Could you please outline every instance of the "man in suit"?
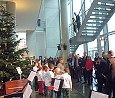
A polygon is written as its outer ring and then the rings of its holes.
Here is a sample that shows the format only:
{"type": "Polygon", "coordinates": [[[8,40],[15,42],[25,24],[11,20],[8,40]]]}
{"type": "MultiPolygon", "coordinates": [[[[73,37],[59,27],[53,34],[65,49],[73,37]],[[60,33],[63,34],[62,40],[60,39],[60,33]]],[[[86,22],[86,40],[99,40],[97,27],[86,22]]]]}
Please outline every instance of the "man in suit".
{"type": "Polygon", "coordinates": [[[79,31],[81,23],[80,21],[80,17],[78,13],[78,16],[75,11],[74,14],[76,18],[77,27],[78,31],[79,31]]]}
{"type": "Polygon", "coordinates": [[[83,84],[84,83],[87,83],[87,80],[86,69],[85,67],[87,58],[87,53],[85,52],[84,51],[81,64],[82,66],[82,72],[84,80],[83,84]]]}

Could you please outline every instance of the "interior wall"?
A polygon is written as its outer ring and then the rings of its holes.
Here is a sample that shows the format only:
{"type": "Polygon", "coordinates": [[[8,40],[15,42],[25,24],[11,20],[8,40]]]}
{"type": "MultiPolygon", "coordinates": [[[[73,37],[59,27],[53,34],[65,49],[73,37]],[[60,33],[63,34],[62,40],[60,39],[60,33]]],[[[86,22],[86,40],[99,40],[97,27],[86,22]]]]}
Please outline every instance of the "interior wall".
{"type": "Polygon", "coordinates": [[[46,56],[49,57],[51,56],[54,57],[56,56],[57,48],[57,44],[61,43],[60,42],[60,38],[59,23],[59,11],[58,4],[58,0],[44,0],[44,4],[45,14],[46,28],[46,56]]]}
{"type": "Polygon", "coordinates": [[[39,32],[38,31],[36,32],[31,32],[27,31],[26,34],[26,41],[27,47],[29,51],[28,55],[31,56],[35,56],[35,58],[39,58],[39,56],[40,56],[44,57],[46,53],[45,50],[46,52],[45,43],[45,33],[43,31],[39,32]]]}

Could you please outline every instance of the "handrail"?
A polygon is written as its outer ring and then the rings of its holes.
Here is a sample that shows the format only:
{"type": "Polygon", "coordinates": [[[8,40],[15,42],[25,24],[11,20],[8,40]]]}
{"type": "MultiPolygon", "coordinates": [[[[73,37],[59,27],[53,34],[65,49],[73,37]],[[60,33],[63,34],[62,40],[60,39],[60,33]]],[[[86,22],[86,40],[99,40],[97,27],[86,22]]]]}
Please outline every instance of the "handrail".
{"type": "MultiPolygon", "coordinates": [[[[86,14],[83,15],[87,15],[87,13],[89,11],[89,8],[87,10],[85,9],[85,11],[81,13],[83,7],[85,3],[85,0],[83,2],[81,6],[80,10],[78,14],[80,17],[82,17],[83,13],[86,13],[86,14]],[[80,14],[81,13],[81,14],[80,14]]],[[[73,25],[72,25],[73,23],[71,23],[69,24],[69,30],[70,30],[70,38],[77,35],[74,33],[74,30],[73,30],[73,25]]],[[[80,18],[80,21],[82,26],[83,18],[80,18]]],[[[92,2],[91,2],[92,3],[92,2]]]]}
{"type": "Polygon", "coordinates": [[[85,2],[85,0],[84,0],[81,6],[81,8],[78,14],[79,15],[82,10],[82,8],[85,2]]]}

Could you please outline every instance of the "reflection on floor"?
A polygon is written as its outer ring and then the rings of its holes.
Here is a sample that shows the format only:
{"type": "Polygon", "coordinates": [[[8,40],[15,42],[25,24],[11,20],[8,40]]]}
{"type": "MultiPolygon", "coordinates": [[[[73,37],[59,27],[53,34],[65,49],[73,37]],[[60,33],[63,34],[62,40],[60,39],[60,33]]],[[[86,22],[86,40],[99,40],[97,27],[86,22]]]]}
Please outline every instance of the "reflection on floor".
{"type": "MultiPolygon", "coordinates": [[[[89,97],[90,93],[90,92],[93,88],[94,91],[96,88],[93,82],[93,86],[91,85],[83,84],[79,82],[77,84],[76,80],[73,80],[73,91],[71,93],[71,98],[91,98],[89,97]]],[[[46,98],[43,96],[38,95],[38,92],[37,94],[34,90],[31,96],[31,98],[46,98]]],[[[54,98],[55,98],[55,97],[54,96],[54,98]]]]}

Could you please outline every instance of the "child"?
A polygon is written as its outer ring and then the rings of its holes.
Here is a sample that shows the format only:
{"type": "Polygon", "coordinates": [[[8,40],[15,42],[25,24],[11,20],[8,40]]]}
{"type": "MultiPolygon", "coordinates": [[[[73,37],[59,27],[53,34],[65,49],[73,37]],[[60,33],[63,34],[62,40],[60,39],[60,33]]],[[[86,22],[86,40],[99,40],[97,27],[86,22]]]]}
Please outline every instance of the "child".
{"type": "MultiPolygon", "coordinates": [[[[60,79],[61,77],[60,72],[60,68],[56,68],[54,71],[54,78],[56,79],[60,79]]],[[[54,89],[56,96],[55,98],[61,98],[61,90],[55,91],[54,89]]]]}
{"type": "Polygon", "coordinates": [[[42,71],[42,67],[39,67],[39,69],[37,73],[38,80],[39,90],[38,88],[39,95],[43,95],[44,90],[42,89],[44,88],[43,85],[44,87],[43,82],[43,78],[42,71]]]}
{"type": "Polygon", "coordinates": [[[50,98],[53,98],[53,91],[49,91],[48,88],[51,84],[52,78],[54,78],[54,72],[53,74],[54,65],[53,64],[49,64],[50,71],[49,69],[49,71],[45,73],[44,79],[46,90],[45,89],[46,94],[46,98],[49,98],[50,95],[50,98]]]}
{"type": "Polygon", "coordinates": [[[64,69],[65,73],[62,75],[62,79],[64,79],[63,85],[62,88],[63,98],[70,98],[70,91],[72,91],[72,85],[71,76],[67,73],[69,73],[69,69],[68,68],[64,69]]]}

